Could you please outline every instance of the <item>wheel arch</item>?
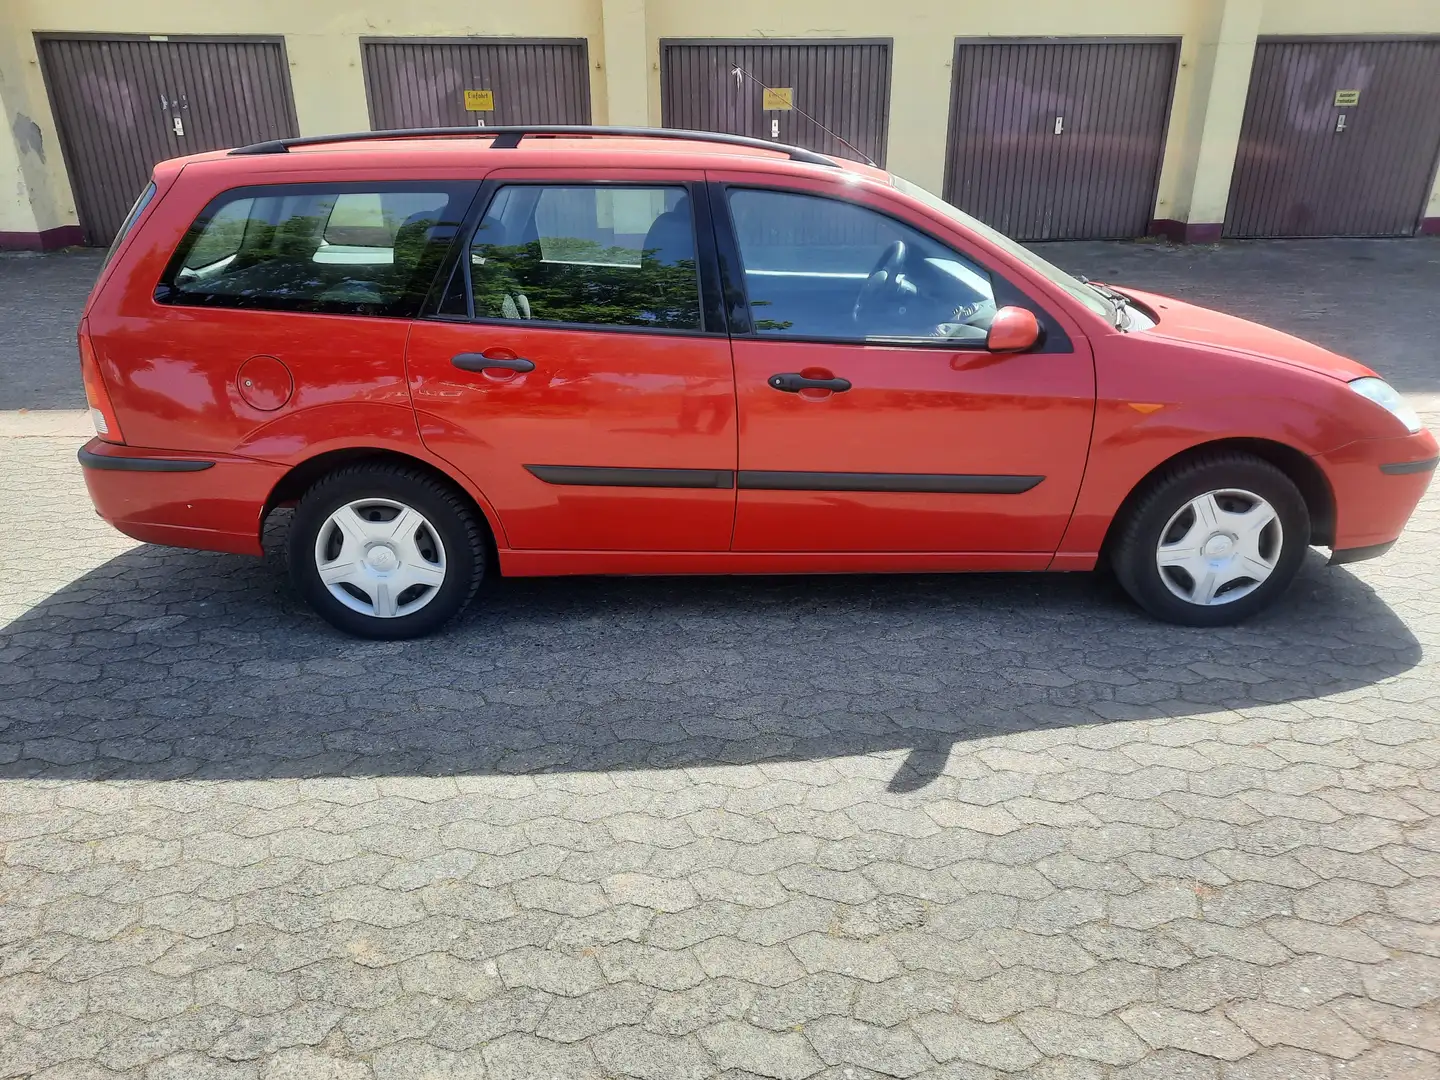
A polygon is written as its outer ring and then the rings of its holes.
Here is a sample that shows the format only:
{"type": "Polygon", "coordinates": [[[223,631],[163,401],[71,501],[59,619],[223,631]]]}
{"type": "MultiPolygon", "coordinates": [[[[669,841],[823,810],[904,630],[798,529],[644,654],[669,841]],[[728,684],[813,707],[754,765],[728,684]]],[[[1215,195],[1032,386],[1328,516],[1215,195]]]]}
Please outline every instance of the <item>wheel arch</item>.
{"type": "Polygon", "coordinates": [[[1101,561],[1108,561],[1114,540],[1138,499],[1163,471],[1208,453],[1228,451],[1248,453],[1278,468],[1296,485],[1305,501],[1311,521],[1311,544],[1332,546],[1335,536],[1336,508],[1333,488],[1321,468],[1309,455],[1284,443],[1262,438],[1235,437],[1208,441],[1187,448],[1158,463],[1134,484],[1111,519],[1101,547],[1101,561]]]}
{"type": "Polygon", "coordinates": [[[358,464],[400,464],[425,474],[453,489],[465,500],[485,526],[485,540],[489,562],[495,573],[500,571],[498,552],[499,523],[483,498],[454,476],[431,461],[397,450],[374,447],[359,446],[332,449],[308,458],[289,469],[274,486],[263,507],[260,518],[260,531],[263,538],[265,523],[274,509],[297,502],[312,485],[338,468],[358,464]]]}

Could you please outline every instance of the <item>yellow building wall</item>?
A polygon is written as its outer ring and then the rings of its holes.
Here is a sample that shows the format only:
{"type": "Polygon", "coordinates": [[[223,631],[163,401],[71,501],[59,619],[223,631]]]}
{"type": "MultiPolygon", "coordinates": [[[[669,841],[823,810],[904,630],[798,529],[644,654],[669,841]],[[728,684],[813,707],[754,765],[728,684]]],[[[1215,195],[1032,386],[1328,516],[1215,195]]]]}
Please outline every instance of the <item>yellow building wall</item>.
{"type": "MultiPolygon", "coordinates": [[[[900,6],[865,0],[732,0],[714,5],[690,0],[650,0],[648,25],[651,56],[650,123],[660,123],[659,41],[668,38],[893,38],[887,168],[939,194],[943,181],[954,46],[956,37],[1114,36],[1183,38],[1191,32],[1200,10],[1214,0],[1013,0],[1009,3],[958,3],[953,0],[920,0],[900,6]]],[[[1167,211],[1180,178],[1176,173],[1179,157],[1173,146],[1167,150],[1160,186],[1160,208],[1167,211]]],[[[1175,115],[1186,114],[1191,86],[1185,43],[1175,93],[1175,115]]]]}
{"type": "MultiPolygon", "coordinates": [[[[348,0],[204,0],[195,4],[165,0],[0,0],[0,78],[16,80],[49,149],[32,187],[40,230],[77,222],[77,218],[36,54],[33,32],[73,32],[270,36],[284,35],[301,135],[369,129],[359,41],[360,37],[411,36],[584,37],[590,40],[592,99],[597,120],[604,120],[605,75],[595,64],[602,57],[600,0],[535,0],[507,4],[470,0],[406,0],[402,3],[348,0]]],[[[0,232],[5,229],[9,191],[4,157],[0,154],[0,232]]],[[[0,142],[7,138],[13,117],[7,114],[0,142]]]]}
{"type": "MultiPolygon", "coordinates": [[[[964,0],[914,0],[902,6],[859,0],[546,0],[504,4],[465,0],[253,0],[180,4],[167,0],[0,0],[0,122],[0,232],[44,230],[76,222],[73,200],[35,51],[34,31],[284,36],[301,134],[365,129],[369,125],[358,44],[362,36],[586,37],[589,41],[592,107],[596,123],[660,123],[660,40],[670,38],[891,38],[893,46],[887,165],[897,172],[938,192],[943,180],[954,41],[958,37],[1169,37],[1181,40],[1180,59],[1154,217],[1195,222],[1221,221],[1248,82],[1250,40],[1258,34],[1440,33],[1440,0],[1012,0],[1006,4],[964,0]],[[21,116],[38,127],[45,157],[14,141],[10,133],[21,116]]],[[[1440,217],[1439,183],[1427,214],[1440,217]]]]}

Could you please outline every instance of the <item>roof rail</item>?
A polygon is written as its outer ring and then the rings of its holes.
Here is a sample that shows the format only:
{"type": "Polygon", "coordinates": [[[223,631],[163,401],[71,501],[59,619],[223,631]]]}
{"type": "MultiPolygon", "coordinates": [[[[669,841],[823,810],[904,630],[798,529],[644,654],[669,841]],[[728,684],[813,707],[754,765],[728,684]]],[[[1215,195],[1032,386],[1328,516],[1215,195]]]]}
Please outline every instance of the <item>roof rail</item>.
{"type": "Polygon", "coordinates": [[[354,141],[376,141],[410,138],[467,136],[472,137],[493,137],[492,149],[512,149],[528,136],[611,136],[652,138],[707,142],[763,149],[785,154],[792,160],[831,167],[840,167],[834,159],[803,148],[745,136],[714,132],[644,127],[616,127],[573,125],[539,125],[541,126],[443,127],[400,129],[290,138],[257,143],[229,150],[229,155],[259,155],[287,153],[291,148],[354,141]]]}

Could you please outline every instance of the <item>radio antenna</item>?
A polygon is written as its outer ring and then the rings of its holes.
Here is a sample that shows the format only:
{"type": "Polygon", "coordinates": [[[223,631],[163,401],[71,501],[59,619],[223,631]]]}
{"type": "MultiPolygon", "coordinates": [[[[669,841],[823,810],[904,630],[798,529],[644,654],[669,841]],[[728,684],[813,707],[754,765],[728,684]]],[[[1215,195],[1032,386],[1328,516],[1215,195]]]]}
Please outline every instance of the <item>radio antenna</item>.
{"type": "MultiPolygon", "coordinates": [[[[877,163],[866,154],[847,140],[822,123],[812,115],[799,107],[794,105],[792,100],[791,108],[824,132],[853,152],[867,164],[873,167],[878,167],[877,163]]],[[[741,78],[748,78],[763,90],[774,89],[767,86],[738,64],[732,68],[732,74],[736,76],[737,86],[741,85],[741,78]]]]}

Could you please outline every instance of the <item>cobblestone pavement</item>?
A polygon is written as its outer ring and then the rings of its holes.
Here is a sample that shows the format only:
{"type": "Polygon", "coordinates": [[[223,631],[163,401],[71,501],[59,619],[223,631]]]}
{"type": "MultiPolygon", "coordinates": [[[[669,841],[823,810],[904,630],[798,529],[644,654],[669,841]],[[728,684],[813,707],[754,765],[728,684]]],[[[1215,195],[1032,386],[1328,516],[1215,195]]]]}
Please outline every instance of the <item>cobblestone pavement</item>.
{"type": "MultiPolygon", "coordinates": [[[[1317,555],[1278,610],[1238,630],[1192,631],[1146,622],[1106,584],[1076,576],[500,582],[453,632],[428,642],[377,644],[340,638],[298,605],[276,561],[141,547],[107,528],[89,509],[70,438],[0,413],[0,875],[0,1078],[177,1080],[490,1080],[912,1077],[1149,1080],[1422,1080],[1440,1075],[1440,739],[1437,669],[1440,492],[1430,495],[1397,550],[1375,563],[1326,570],[1317,555]]],[[[1414,390],[1439,390],[1440,244],[1331,243],[1191,251],[1088,244],[1059,249],[1061,259],[1249,313],[1304,331],[1367,358],[1414,390]],[[1314,291],[1299,287],[1320,267],[1349,275],[1314,291]]],[[[0,386],[42,408],[74,408],[73,312],[96,259],[0,260],[0,386]]]]}

